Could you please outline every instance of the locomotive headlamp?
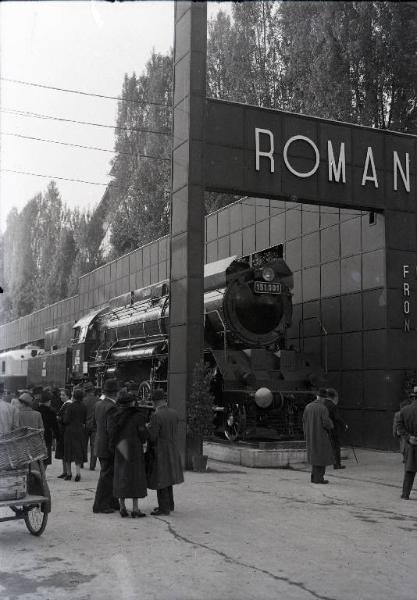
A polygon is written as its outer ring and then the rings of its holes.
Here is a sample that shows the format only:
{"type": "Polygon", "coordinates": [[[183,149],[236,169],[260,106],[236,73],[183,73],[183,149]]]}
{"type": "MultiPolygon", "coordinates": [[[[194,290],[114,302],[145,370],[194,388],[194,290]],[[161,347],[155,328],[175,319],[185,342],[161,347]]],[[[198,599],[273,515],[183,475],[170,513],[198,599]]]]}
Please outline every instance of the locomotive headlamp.
{"type": "Polygon", "coordinates": [[[262,276],[265,281],[270,282],[274,280],[275,278],[275,273],[272,267],[264,267],[262,270],[262,276]]]}
{"type": "Polygon", "coordinates": [[[261,387],[256,391],[255,396],[255,402],[259,408],[267,408],[271,405],[273,401],[273,397],[272,393],[269,389],[265,387],[261,387]]]}

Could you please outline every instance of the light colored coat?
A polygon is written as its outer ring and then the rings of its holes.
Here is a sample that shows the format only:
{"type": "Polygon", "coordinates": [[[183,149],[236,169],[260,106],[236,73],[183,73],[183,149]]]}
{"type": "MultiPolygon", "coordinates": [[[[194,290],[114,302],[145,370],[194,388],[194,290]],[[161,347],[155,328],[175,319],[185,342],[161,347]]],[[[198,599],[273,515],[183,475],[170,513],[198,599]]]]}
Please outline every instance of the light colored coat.
{"type": "Polygon", "coordinates": [[[44,430],[43,420],[41,414],[37,411],[26,405],[20,403],[18,414],[19,422],[19,427],[29,427],[44,430]]]}
{"type": "Polygon", "coordinates": [[[0,398],[0,435],[8,434],[19,426],[18,412],[16,408],[7,402],[0,398]]]}
{"type": "Polygon", "coordinates": [[[321,400],[317,399],[307,405],[304,411],[303,418],[303,427],[306,440],[307,452],[307,460],[309,464],[316,466],[326,466],[334,463],[334,456],[330,440],[329,433],[333,428],[333,423],[330,418],[328,411],[321,400]]]}

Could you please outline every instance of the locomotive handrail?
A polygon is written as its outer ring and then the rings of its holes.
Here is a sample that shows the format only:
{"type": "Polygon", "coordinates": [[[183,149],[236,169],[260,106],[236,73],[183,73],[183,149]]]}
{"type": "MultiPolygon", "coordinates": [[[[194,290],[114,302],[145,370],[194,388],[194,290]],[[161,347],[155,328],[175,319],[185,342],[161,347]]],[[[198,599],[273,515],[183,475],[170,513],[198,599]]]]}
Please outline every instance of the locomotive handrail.
{"type": "Polygon", "coordinates": [[[219,319],[223,329],[224,352],[225,356],[225,360],[227,363],[227,329],[224,321],[218,310],[214,310],[205,312],[205,315],[215,313],[219,319]]]}
{"type": "Polygon", "coordinates": [[[299,320],[298,329],[298,343],[300,351],[304,351],[304,321],[315,320],[319,323],[321,334],[324,334],[324,369],[326,376],[328,372],[328,348],[327,337],[328,333],[321,320],[316,316],[312,316],[310,317],[306,317],[299,320]],[[302,331],[302,337],[300,336],[302,331]],[[302,345],[300,344],[302,339],[302,345]]]}

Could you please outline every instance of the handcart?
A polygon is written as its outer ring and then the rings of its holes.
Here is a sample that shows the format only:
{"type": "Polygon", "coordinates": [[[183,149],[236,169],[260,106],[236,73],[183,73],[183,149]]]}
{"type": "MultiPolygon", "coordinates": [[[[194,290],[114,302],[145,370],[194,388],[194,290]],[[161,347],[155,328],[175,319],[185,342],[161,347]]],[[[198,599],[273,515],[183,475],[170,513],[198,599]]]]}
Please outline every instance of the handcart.
{"type": "Polygon", "coordinates": [[[5,516],[0,516],[0,522],[23,519],[30,533],[39,537],[45,529],[48,519],[48,515],[51,510],[51,501],[49,488],[46,479],[43,461],[47,454],[42,431],[27,427],[23,427],[0,437],[0,509],[9,508],[12,514],[5,516]]]}

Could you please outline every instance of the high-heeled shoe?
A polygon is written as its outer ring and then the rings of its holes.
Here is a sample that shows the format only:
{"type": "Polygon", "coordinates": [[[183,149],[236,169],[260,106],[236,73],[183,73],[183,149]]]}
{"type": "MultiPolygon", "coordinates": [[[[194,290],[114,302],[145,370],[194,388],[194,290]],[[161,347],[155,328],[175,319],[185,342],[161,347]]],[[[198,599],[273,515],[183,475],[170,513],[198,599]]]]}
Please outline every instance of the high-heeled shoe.
{"type": "Polygon", "coordinates": [[[79,482],[81,480],[81,476],[77,474],[75,477],[74,481],[77,482],[79,482]]]}
{"type": "Polygon", "coordinates": [[[125,507],[121,507],[123,508],[120,508],[120,513],[121,517],[128,517],[128,512],[126,508],[125,507]]]}
{"type": "Polygon", "coordinates": [[[68,481],[72,479],[72,474],[70,475],[66,475],[64,479],[66,481],[68,481]]]}
{"type": "Polygon", "coordinates": [[[131,517],[134,518],[141,518],[146,517],[146,513],[141,512],[143,511],[138,510],[136,511],[132,511],[131,513],[131,517]]]}

